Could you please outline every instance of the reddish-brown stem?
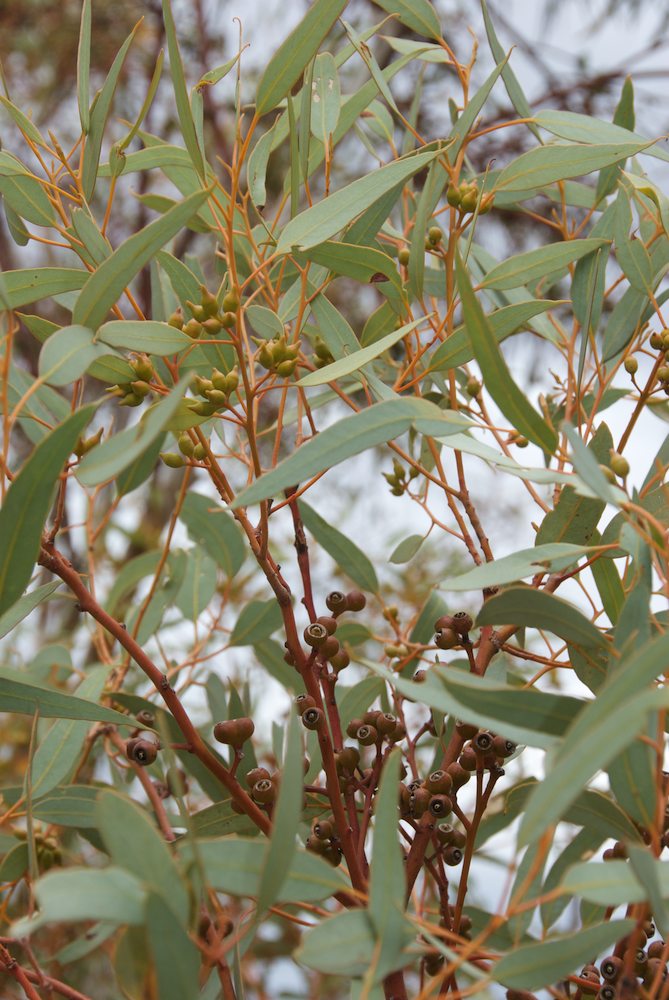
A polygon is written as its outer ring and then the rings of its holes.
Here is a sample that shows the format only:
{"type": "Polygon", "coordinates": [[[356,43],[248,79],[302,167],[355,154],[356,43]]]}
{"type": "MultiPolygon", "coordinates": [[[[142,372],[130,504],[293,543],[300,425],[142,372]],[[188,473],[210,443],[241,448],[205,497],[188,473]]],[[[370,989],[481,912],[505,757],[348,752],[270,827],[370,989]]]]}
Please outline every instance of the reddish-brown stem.
{"type": "Polygon", "coordinates": [[[294,526],[295,539],[294,543],[297,555],[297,560],[302,580],[304,597],[303,602],[309,616],[310,622],[314,622],[317,617],[313,597],[308,548],[302,520],[297,501],[293,495],[296,491],[296,487],[290,491],[286,489],[286,495],[288,499],[294,526]]]}
{"type": "Polygon", "coordinates": [[[230,793],[233,799],[264,833],[269,833],[271,825],[269,820],[222,763],[218,760],[205,743],[196,729],[178,697],[166,678],[123,625],[106,612],[92,596],[74,567],[49,543],[43,545],[39,559],[40,564],[63,580],[76,597],[81,611],[88,613],[125,649],[154,685],[172,714],[192,751],[211,773],[217,777],[230,793]]]}

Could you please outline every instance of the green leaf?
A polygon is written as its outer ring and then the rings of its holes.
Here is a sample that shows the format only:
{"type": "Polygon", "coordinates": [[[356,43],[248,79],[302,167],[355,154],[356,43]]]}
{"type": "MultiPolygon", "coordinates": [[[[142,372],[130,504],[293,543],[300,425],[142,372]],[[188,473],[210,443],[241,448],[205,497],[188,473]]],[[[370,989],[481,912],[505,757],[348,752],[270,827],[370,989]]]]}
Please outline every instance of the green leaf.
{"type": "Polygon", "coordinates": [[[100,834],[113,863],[131,873],[161,896],[183,925],[188,917],[188,894],[167,844],[146,811],[126,796],[111,790],[104,790],[99,793],[95,808],[95,814],[100,834]]]}
{"type": "Polygon", "coordinates": [[[427,0],[374,0],[375,4],[388,13],[395,15],[401,23],[419,35],[439,41],[441,37],[441,30],[438,16],[432,4],[427,0]]]}
{"type": "Polygon", "coordinates": [[[285,741],[285,754],[281,771],[282,777],[277,801],[273,811],[271,836],[269,846],[266,852],[258,890],[257,917],[266,911],[276,900],[289,871],[296,848],[296,836],[302,809],[304,764],[304,757],[300,724],[294,711],[289,717],[285,741]]]}
{"type": "Polygon", "coordinates": [[[304,501],[300,499],[299,507],[304,525],[328,554],[332,557],[340,568],[360,587],[364,590],[376,593],[380,587],[372,562],[350,538],[331,525],[304,501]]]}
{"type": "Polygon", "coordinates": [[[338,914],[317,924],[303,936],[302,943],[295,956],[298,962],[323,973],[335,975],[341,975],[345,965],[346,976],[361,977],[368,971],[373,960],[376,944],[374,930],[367,911],[360,909],[352,909],[338,914]]]}
{"type": "Polygon", "coordinates": [[[232,517],[216,501],[198,493],[188,492],[179,515],[180,520],[184,523],[192,540],[200,545],[215,560],[229,578],[234,577],[242,565],[246,554],[245,545],[240,530],[232,517]]]}
{"type": "Polygon", "coordinates": [[[611,944],[623,938],[635,926],[633,920],[615,920],[580,929],[575,933],[561,936],[537,944],[520,946],[496,963],[492,971],[496,980],[509,988],[531,990],[546,987],[578,969],[611,944]]]}
{"type": "Polygon", "coordinates": [[[282,619],[281,610],[276,600],[272,598],[267,601],[252,601],[245,605],[236,623],[229,640],[229,645],[233,646],[252,645],[266,639],[282,625],[282,619]]]}
{"type": "Polygon", "coordinates": [[[37,145],[46,149],[50,149],[36,126],[30,119],[3,94],[0,94],[0,104],[9,114],[25,137],[29,139],[37,145]]]}
{"type": "Polygon", "coordinates": [[[398,790],[401,753],[396,747],[384,763],[379,789],[375,798],[375,815],[373,849],[370,869],[369,916],[374,926],[380,949],[376,963],[376,980],[401,967],[406,961],[402,953],[411,936],[404,912],[406,889],[406,879],[403,860],[398,839],[398,790]]]}
{"type": "MultiPolygon", "coordinates": [[[[69,780],[81,755],[83,744],[90,727],[88,722],[63,719],[55,722],[40,742],[31,763],[30,792],[33,801],[47,794],[63,782],[69,780]]],[[[99,699],[108,675],[107,667],[98,667],[88,673],[77,689],[76,694],[77,698],[95,702],[99,699]]],[[[27,793],[28,786],[26,778],[25,788],[27,793]]]]}
{"type": "Polygon", "coordinates": [[[61,585],[61,581],[57,580],[40,586],[25,594],[14,603],[5,613],[0,616],[0,639],[9,633],[39,605],[47,598],[61,585]]]}
{"type": "Polygon", "coordinates": [[[409,179],[435,159],[444,150],[440,148],[427,152],[410,154],[380,168],[337,191],[292,219],[283,229],[276,248],[277,253],[289,253],[292,247],[307,249],[328,240],[395,186],[409,179]]]}
{"type": "Polygon", "coordinates": [[[141,24],[141,19],[134,27],[122,45],[114,60],[101,90],[97,93],[90,110],[89,126],[83,149],[82,166],[82,189],[87,202],[91,201],[96,185],[104,132],[111,108],[118,80],[129,49],[135,35],[141,24]]]}
{"type": "Polygon", "coordinates": [[[27,917],[14,923],[11,929],[12,934],[18,937],[28,936],[41,927],[50,923],[64,923],[93,920],[104,920],[119,924],[129,924],[138,925],[144,922],[145,891],[140,880],[122,869],[111,866],[104,869],[84,868],[65,868],[51,871],[35,883],[35,893],[40,912],[32,917],[27,917]]]}
{"type": "Polygon", "coordinates": [[[62,328],[49,337],[40,351],[38,371],[40,378],[47,383],[56,386],[67,385],[79,379],[96,359],[104,355],[106,349],[101,345],[94,343],[93,331],[81,325],[71,325],[62,328]]]}
{"type": "Polygon", "coordinates": [[[296,384],[305,387],[333,382],[340,378],[358,370],[371,361],[378,357],[426,320],[422,317],[393,331],[374,343],[351,354],[304,376],[296,384]]]}
{"type": "Polygon", "coordinates": [[[193,344],[192,340],[185,334],[165,322],[146,321],[113,321],[103,324],[99,329],[97,335],[98,339],[113,347],[145,352],[157,356],[164,356],[176,353],[193,344]]]}
{"type": "Polygon", "coordinates": [[[347,688],[338,683],[336,691],[337,701],[342,728],[343,730],[353,718],[358,718],[369,708],[373,701],[383,693],[384,687],[383,680],[377,676],[370,676],[347,688]]]}
{"type": "Polygon", "coordinates": [[[460,430],[469,423],[458,414],[442,411],[432,403],[418,398],[398,398],[375,404],[353,415],[341,419],[304,444],[295,452],[238,494],[233,504],[233,508],[254,503],[272,496],[341,462],[350,457],[376,445],[392,440],[408,430],[412,425],[421,433],[436,437],[443,437],[460,430]]]}
{"type": "MultiPolygon", "coordinates": [[[[305,251],[301,256],[325,267],[336,274],[348,276],[359,282],[369,283],[376,274],[384,275],[390,284],[384,283],[386,287],[395,289],[401,294],[402,286],[396,264],[388,255],[372,247],[345,242],[327,241],[305,251]]],[[[350,238],[351,230],[345,235],[350,238]]]]}
{"type": "Polygon", "coordinates": [[[525,577],[552,569],[566,568],[591,551],[588,547],[563,543],[550,543],[523,550],[474,568],[457,577],[448,578],[440,584],[442,589],[459,591],[474,590],[515,582],[525,577]]]}
{"type": "Polygon", "coordinates": [[[208,807],[195,813],[191,817],[191,827],[193,835],[199,838],[220,837],[235,833],[251,835],[257,832],[257,828],[249,817],[235,813],[232,808],[232,800],[229,798],[208,807]]]}
{"type": "Polygon", "coordinates": [[[0,669],[0,711],[32,715],[38,710],[41,717],[98,721],[119,725],[135,726],[134,720],[115,711],[78,697],[53,690],[25,680],[17,680],[15,672],[0,669]]]}
{"type": "Polygon", "coordinates": [[[389,557],[389,562],[396,564],[403,564],[410,561],[417,553],[420,549],[425,539],[423,535],[411,535],[402,540],[395,548],[389,557]]]}
{"type": "MultiPolygon", "coordinates": [[[[559,499],[553,510],[548,512],[541,524],[535,541],[539,545],[551,542],[567,542],[586,545],[592,541],[597,525],[605,507],[605,501],[580,496],[571,486],[567,486],[561,491],[559,499]]],[[[609,453],[613,446],[612,436],[606,424],[601,423],[587,448],[593,453],[597,461],[603,463],[609,461],[609,453]]]]}
{"type": "Polygon", "coordinates": [[[513,256],[492,268],[485,276],[482,283],[482,287],[501,290],[517,288],[544,277],[565,267],[604,246],[608,246],[610,241],[596,238],[588,238],[551,244],[513,256]]]}
{"type": "Polygon", "coordinates": [[[340,111],[340,87],[335,60],[331,53],[325,52],[317,55],[314,61],[311,96],[311,105],[310,126],[312,134],[326,145],[338,122],[340,111]]]}
{"type": "Polygon", "coordinates": [[[657,860],[643,847],[631,844],[627,848],[629,864],[639,882],[645,890],[647,899],[650,905],[654,923],[662,935],[666,936],[669,931],[669,915],[665,904],[660,882],[661,870],[657,860]]]}
{"type": "Polygon", "coordinates": [[[495,191],[529,191],[554,182],[585,175],[626,159],[648,149],[653,143],[652,139],[639,142],[623,142],[610,144],[590,145],[573,144],[549,145],[533,149],[519,156],[500,172],[495,187],[495,191]]]}
{"type": "MultiPolygon", "coordinates": [[[[636,740],[614,759],[607,769],[611,789],[618,802],[628,815],[645,827],[650,827],[654,821],[656,802],[655,767],[655,756],[652,746],[640,740],[636,740]]],[[[653,719],[652,715],[648,721],[646,735],[653,741],[656,737],[656,726],[651,730],[653,719]]]]}
{"type": "Polygon", "coordinates": [[[177,920],[172,909],[167,904],[166,895],[149,892],[146,904],[146,925],[147,935],[158,985],[158,994],[161,1000],[197,1000],[200,995],[199,977],[200,965],[200,954],[197,947],[186,932],[181,921],[177,920]]]}
{"type": "MultiPolygon", "coordinates": [[[[510,66],[506,64],[501,74],[510,100],[519,117],[524,118],[532,118],[532,111],[519,82],[510,66]]],[[[489,14],[486,0],[481,0],[482,11],[487,37],[493,57],[498,64],[504,57],[504,51],[498,39],[491,19],[489,14]]],[[[533,123],[529,121],[528,126],[533,133],[539,138],[539,131],[533,123]]]]}
{"type": "Polygon", "coordinates": [[[178,44],[170,0],[162,0],[163,19],[169,55],[170,68],[175,96],[176,108],[182,135],[191,160],[197,172],[202,179],[205,175],[205,169],[202,151],[199,144],[191,110],[185,78],[184,69],[178,44]]]}
{"type": "Polygon", "coordinates": [[[167,423],[178,407],[191,376],[187,376],[173,387],[172,391],[159,402],[148,409],[138,423],[113,436],[87,453],[82,460],[77,471],[77,478],[83,486],[96,486],[115,477],[135,461],[155,440],[163,431],[167,423]]]}
{"type": "Polygon", "coordinates": [[[196,191],[161,217],[127,239],[90,276],[83,287],[73,311],[73,322],[94,329],[99,327],[128,284],[135,276],[173,236],[179,232],[206,201],[210,193],[210,189],[196,191]]]}
{"type": "MultiPolygon", "coordinates": [[[[495,340],[500,343],[517,331],[527,328],[531,319],[562,304],[566,304],[566,300],[549,300],[530,299],[506,306],[486,315],[486,318],[495,340]]],[[[459,327],[441,344],[430,358],[428,371],[441,370],[458,367],[474,359],[474,351],[467,328],[465,325],[459,327]]]]}
{"type": "Polygon", "coordinates": [[[475,295],[468,275],[458,253],[456,264],[457,280],[465,320],[477,361],[480,366],[487,390],[502,412],[511,422],[514,428],[539,446],[548,454],[552,454],[557,444],[557,435],[536,412],[511,377],[496,340],[488,324],[482,308],[475,295]]]}
{"type": "Polygon", "coordinates": [[[5,271],[2,275],[2,302],[8,308],[15,309],[37,301],[82,288],[89,277],[89,272],[83,269],[59,267],[46,267],[5,271]]]}
{"type": "Polygon", "coordinates": [[[607,643],[602,633],[584,615],[568,602],[548,592],[528,587],[512,587],[487,600],[480,611],[476,621],[477,626],[489,624],[526,626],[551,632],[563,639],[581,646],[599,646],[607,648],[607,643]]]}
{"type": "MultiPolygon", "coordinates": [[[[257,839],[228,836],[222,839],[199,840],[197,847],[198,859],[212,888],[236,896],[256,898],[267,849],[263,849],[257,839]]],[[[315,902],[327,898],[333,894],[350,888],[342,872],[334,869],[321,858],[298,848],[293,857],[278,897],[283,902],[315,902]]],[[[185,840],[179,849],[184,860],[191,860],[192,848],[185,840]]]]}
{"type": "Polygon", "coordinates": [[[597,699],[589,703],[568,730],[544,781],[535,789],[527,805],[519,833],[519,842],[528,843],[560,818],[564,810],[599,769],[605,768],[625,747],[631,744],[651,711],[659,707],[665,695],[658,689],[647,689],[652,680],[663,672],[669,652],[669,636],[661,636],[646,645],[620,667],[598,692],[597,699]]]}
{"type": "Polygon", "coordinates": [[[0,192],[8,205],[19,217],[42,227],[52,227],[56,220],[53,207],[42,184],[17,158],[6,152],[0,152],[0,192]]]}
{"type": "Polygon", "coordinates": [[[257,140],[248,159],[246,169],[248,190],[252,202],[259,209],[264,208],[266,197],[266,179],[267,167],[272,147],[277,120],[274,125],[257,140]]]}
{"type": "Polygon", "coordinates": [[[285,40],[270,60],[259,82],[256,100],[256,114],[262,115],[271,110],[285,97],[299,78],[307,65],[317,53],[321,43],[347,5],[347,0],[316,0],[296,27],[285,40]]]}
{"type": "Polygon", "coordinates": [[[97,796],[100,791],[100,787],[85,785],[67,785],[52,789],[50,794],[33,804],[33,816],[45,823],[74,828],[91,829],[96,828],[95,807],[97,796]]]}
{"type": "Polygon", "coordinates": [[[561,428],[567,438],[572,450],[572,461],[575,470],[597,498],[617,506],[624,496],[618,488],[609,483],[600,467],[596,457],[584,444],[577,430],[565,421],[561,428]]]}
{"type": "Polygon", "coordinates": [[[619,125],[601,120],[592,116],[572,112],[549,109],[538,112],[534,117],[536,124],[558,137],[580,143],[609,143],[614,144],[637,143],[641,146],[645,145],[647,154],[669,162],[669,154],[663,149],[658,140],[652,140],[619,125]]]}
{"type": "Polygon", "coordinates": [[[87,134],[89,129],[90,79],[91,16],[91,0],[83,0],[81,16],[77,61],[77,85],[78,107],[82,133],[87,134]]]}
{"type": "MultiPolygon", "coordinates": [[[[603,906],[615,906],[647,901],[647,891],[637,877],[631,865],[625,860],[614,860],[607,862],[595,862],[591,861],[575,865],[568,871],[562,881],[561,888],[563,892],[575,895],[603,906]]],[[[669,899],[669,866],[664,862],[654,860],[654,875],[658,884],[658,889],[662,899],[669,899]]]]}
{"type": "Polygon", "coordinates": [[[208,605],[216,591],[216,562],[197,545],[186,553],[186,570],[182,583],[175,599],[175,603],[184,616],[194,622],[208,605]]]}
{"type": "Polygon", "coordinates": [[[0,556],[0,615],[9,609],[20,597],[30,581],[34,565],[40,552],[41,534],[53,501],[53,490],[65,462],[94,412],[94,406],[86,406],[76,412],[40,441],[22,467],[9,487],[0,511],[0,537],[4,540],[0,556]]]}

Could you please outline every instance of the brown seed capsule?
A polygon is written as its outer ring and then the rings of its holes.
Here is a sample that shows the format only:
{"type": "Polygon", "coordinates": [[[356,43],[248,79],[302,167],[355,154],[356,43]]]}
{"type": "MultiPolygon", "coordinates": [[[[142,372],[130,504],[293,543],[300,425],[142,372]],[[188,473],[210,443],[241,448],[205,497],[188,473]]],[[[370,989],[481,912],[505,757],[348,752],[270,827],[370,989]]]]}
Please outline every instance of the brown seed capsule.
{"type": "Polygon", "coordinates": [[[341,862],[343,854],[342,850],[338,845],[330,843],[328,844],[324,853],[323,854],[324,859],[330,863],[333,867],[337,867],[341,862]]]}
{"type": "Polygon", "coordinates": [[[295,698],[295,705],[298,715],[302,716],[304,712],[308,709],[316,706],[316,701],[310,694],[302,693],[295,698]]]}
{"type": "Polygon", "coordinates": [[[317,838],[321,840],[329,840],[335,832],[334,823],[331,819],[326,818],[315,820],[312,825],[312,831],[317,838]]]}
{"type": "Polygon", "coordinates": [[[443,614],[434,622],[434,629],[436,633],[445,629],[455,629],[454,618],[449,614],[443,614]]]}
{"type": "Polygon", "coordinates": [[[329,661],[333,669],[338,672],[339,671],[346,668],[350,663],[350,657],[347,651],[340,648],[339,652],[335,655],[331,657],[329,661]]]}
{"type": "Polygon", "coordinates": [[[379,709],[370,709],[365,712],[362,717],[362,723],[365,725],[370,725],[376,727],[378,718],[382,713],[379,709]]]}
{"type": "Polygon", "coordinates": [[[129,760],[141,766],[149,766],[156,760],[157,756],[158,746],[155,742],[139,738],[135,738],[127,741],[126,746],[126,755],[129,760]]]}
{"type": "Polygon", "coordinates": [[[665,947],[665,940],[655,940],[648,947],[648,953],[649,959],[660,958],[662,957],[665,947]]]}
{"type": "Polygon", "coordinates": [[[433,954],[425,957],[424,964],[425,971],[428,976],[436,976],[443,966],[445,959],[443,955],[437,954],[433,954]]]}
{"type": "Polygon", "coordinates": [[[461,635],[467,635],[473,626],[473,619],[467,612],[459,611],[452,616],[453,623],[452,628],[461,635]]]}
{"type": "Polygon", "coordinates": [[[319,648],[318,651],[321,658],[325,660],[330,660],[332,657],[337,656],[340,650],[340,645],[335,636],[328,636],[319,648]]]}
{"type": "Polygon", "coordinates": [[[387,738],[389,742],[394,743],[400,742],[406,738],[407,734],[404,725],[398,721],[392,732],[388,734],[387,738]]]}
{"type": "Polygon", "coordinates": [[[448,765],[447,770],[452,777],[454,789],[458,789],[467,783],[470,779],[471,775],[458,762],[454,762],[448,765]]]}
{"type": "Polygon", "coordinates": [[[301,716],[303,724],[308,730],[316,730],[321,724],[323,718],[323,714],[319,708],[315,707],[308,707],[301,716]]]}
{"type": "Polygon", "coordinates": [[[451,843],[458,847],[458,848],[463,849],[466,843],[467,839],[465,834],[462,830],[454,829],[451,838],[451,843]]]}
{"type": "Polygon", "coordinates": [[[452,836],[455,832],[453,827],[450,824],[446,823],[436,827],[435,831],[438,839],[442,845],[449,845],[452,841],[452,836]]]}
{"type": "Polygon", "coordinates": [[[652,957],[648,959],[644,975],[644,984],[647,988],[652,985],[659,973],[659,980],[661,983],[667,980],[668,972],[666,964],[660,957],[652,957]]]}
{"type": "Polygon", "coordinates": [[[352,773],[357,766],[360,760],[360,751],[355,747],[349,746],[345,746],[342,750],[335,754],[336,765],[338,771],[346,773],[352,773]]]}
{"type": "Polygon", "coordinates": [[[517,745],[501,736],[496,736],[493,740],[492,751],[499,757],[505,758],[512,755],[517,750],[517,745]]]}
{"type": "Polygon", "coordinates": [[[424,683],[426,679],[427,675],[427,671],[423,669],[417,669],[412,678],[414,683],[424,683]]]}
{"type": "Polygon", "coordinates": [[[374,726],[363,724],[357,731],[356,738],[362,746],[370,746],[376,743],[378,739],[378,731],[374,726]]]}
{"type": "Polygon", "coordinates": [[[600,973],[607,982],[615,982],[619,977],[623,970],[623,960],[615,955],[610,955],[600,961],[600,973]]]}
{"type": "Polygon", "coordinates": [[[461,849],[452,843],[445,848],[442,854],[443,859],[445,864],[451,866],[456,866],[460,864],[463,858],[463,854],[461,849]]]}
{"type": "Polygon", "coordinates": [[[236,749],[240,749],[252,736],[255,728],[253,721],[247,717],[229,720],[217,723],[214,728],[213,734],[215,739],[220,743],[232,746],[236,749]]]}
{"type": "Polygon", "coordinates": [[[437,795],[433,795],[429,804],[429,812],[436,817],[444,817],[450,814],[453,808],[451,799],[446,795],[441,794],[437,795]]]}
{"type": "Polygon", "coordinates": [[[329,637],[328,630],[321,623],[315,622],[305,628],[303,635],[306,643],[313,648],[320,649],[329,637]]]}
{"type": "Polygon", "coordinates": [[[245,776],[245,780],[249,788],[252,788],[258,781],[270,779],[270,773],[265,767],[257,767],[248,771],[245,776]]]}
{"type": "Polygon", "coordinates": [[[472,748],[478,753],[487,753],[491,751],[493,744],[494,735],[486,731],[480,730],[472,740],[472,748]]]}
{"type": "Polygon", "coordinates": [[[154,728],[156,720],[154,713],[147,709],[143,709],[136,713],[135,718],[140,725],[147,728],[154,728]]]}
{"type": "Polygon", "coordinates": [[[351,738],[356,738],[358,729],[365,724],[362,718],[354,718],[347,724],[346,731],[347,735],[351,738]]]}
{"type": "Polygon", "coordinates": [[[387,736],[394,731],[397,725],[397,718],[391,713],[383,713],[379,712],[376,719],[375,725],[379,733],[383,736],[387,736]]]}
{"type": "Polygon", "coordinates": [[[305,848],[309,851],[323,856],[328,846],[327,842],[318,838],[316,835],[310,835],[305,842],[305,848]]]}
{"type": "Polygon", "coordinates": [[[346,594],[347,609],[353,612],[361,612],[365,607],[367,602],[364,594],[358,590],[352,590],[346,594]]]}
{"type": "Polygon", "coordinates": [[[431,773],[425,781],[425,785],[431,793],[436,795],[441,794],[447,795],[453,787],[453,779],[449,773],[440,769],[431,773]]]}
{"type": "Polygon", "coordinates": [[[266,804],[273,802],[276,796],[276,787],[274,783],[271,779],[261,779],[253,785],[251,793],[254,800],[259,803],[266,804]]]}
{"type": "Polygon", "coordinates": [[[421,817],[426,812],[429,807],[431,796],[427,789],[420,786],[410,795],[410,812],[411,816],[417,819],[421,817]]]}
{"type": "Polygon", "coordinates": [[[446,650],[452,649],[460,643],[460,638],[454,629],[448,628],[441,630],[435,634],[433,642],[439,649],[446,650]]]}
{"type": "Polygon", "coordinates": [[[318,624],[324,626],[327,630],[329,635],[333,635],[335,633],[338,624],[337,619],[332,616],[319,616],[316,620],[318,624]]]}
{"type": "Polygon", "coordinates": [[[460,720],[456,720],[455,724],[455,728],[459,735],[464,739],[472,739],[478,732],[478,727],[472,724],[469,724],[460,720]]]}
{"type": "Polygon", "coordinates": [[[348,607],[346,594],[338,591],[333,591],[326,597],[325,602],[327,608],[331,611],[333,615],[339,615],[346,611],[348,607]]]}
{"type": "Polygon", "coordinates": [[[479,764],[479,760],[475,752],[469,747],[467,747],[459,754],[458,761],[461,767],[466,771],[471,772],[476,770],[479,764]]]}

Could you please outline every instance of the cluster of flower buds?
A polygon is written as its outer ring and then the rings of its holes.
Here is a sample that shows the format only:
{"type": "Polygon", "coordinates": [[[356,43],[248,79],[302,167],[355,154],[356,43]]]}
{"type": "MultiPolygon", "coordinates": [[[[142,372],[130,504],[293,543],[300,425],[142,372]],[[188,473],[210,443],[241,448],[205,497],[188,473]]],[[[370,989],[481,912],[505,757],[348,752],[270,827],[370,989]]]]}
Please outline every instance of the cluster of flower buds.
{"type": "Polygon", "coordinates": [[[399,496],[403,495],[409,485],[409,481],[417,477],[419,473],[413,466],[409,468],[408,472],[397,459],[393,459],[393,473],[381,473],[391,488],[390,491],[392,495],[399,496]]]}
{"type": "Polygon", "coordinates": [[[131,407],[139,406],[147,395],[151,393],[150,381],[155,377],[155,369],[149,358],[145,355],[141,355],[129,361],[130,366],[136,376],[135,380],[120,383],[110,386],[106,391],[119,399],[119,405],[131,407]]]}
{"type": "Polygon", "coordinates": [[[317,818],[313,821],[310,834],[305,843],[306,849],[321,856],[334,867],[338,866],[342,859],[342,851],[336,834],[334,817],[330,815],[325,817],[317,818]]]}
{"type": "Polygon", "coordinates": [[[185,320],[182,309],[177,309],[168,319],[168,324],[181,331],[194,340],[204,337],[216,337],[222,329],[230,329],[236,324],[236,313],[239,307],[239,297],[236,291],[230,291],[224,296],[221,308],[216,296],[203,285],[200,288],[200,303],[195,303],[187,299],[187,305],[192,315],[190,319],[185,320]]]}
{"type": "Polygon", "coordinates": [[[316,369],[322,368],[334,362],[334,358],[325,342],[320,336],[316,336],[314,340],[314,355],[312,359],[314,365],[316,369]]]}
{"type": "MultiPolygon", "coordinates": [[[[659,352],[658,360],[665,361],[665,355],[669,355],[669,329],[665,328],[658,332],[654,332],[650,338],[650,346],[659,352]]],[[[669,395],[669,366],[665,363],[660,365],[656,373],[661,387],[666,395],[669,395]]],[[[624,365],[626,370],[633,376],[638,369],[638,362],[635,356],[631,356],[625,359],[624,365]]]]}
{"type": "Polygon", "coordinates": [[[84,438],[80,436],[73,450],[75,455],[79,458],[81,458],[93,448],[100,443],[103,432],[103,428],[100,428],[95,434],[88,438],[84,438]]]}
{"type": "Polygon", "coordinates": [[[194,380],[194,388],[203,399],[195,402],[189,401],[189,408],[199,416],[208,417],[228,406],[229,397],[234,393],[239,384],[239,375],[238,370],[235,365],[227,374],[213,368],[210,378],[204,378],[197,375],[194,380]]]}
{"type": "Polygon", "coordinates": [[[463,214],[475,212],[480,197],[479,214],[485,214],[493,208],[494,196],[491,192],[480,196],[477,182],[473,180],[463,182],[456,186],[450,183],[447,189],[446,196],[449,205],[459,209],[463,214]]]}
{"type": "Polygon", "coordinates": [[[257,361],[262,367],[283,377],[291,376],[298,365],[300,348],[299,343],[289,345],[285,333],[270,340],[259,338],[252,338],[259,347],[257,354],[257,361]]]}

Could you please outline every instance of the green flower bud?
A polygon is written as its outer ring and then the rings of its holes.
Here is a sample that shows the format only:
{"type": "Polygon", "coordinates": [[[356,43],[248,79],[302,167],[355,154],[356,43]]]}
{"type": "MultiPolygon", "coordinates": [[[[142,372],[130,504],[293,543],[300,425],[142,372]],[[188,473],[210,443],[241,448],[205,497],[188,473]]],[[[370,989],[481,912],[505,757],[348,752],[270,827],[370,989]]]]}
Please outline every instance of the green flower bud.
{"type": "Polygon", "coordinates": [[[203,326],[194,318],[187,322],[183,328],[183,332],[192,339],[198,339],[201,335],[203,331],[203,326]]]}
{"type": "Polygon", "coordinates": [[[239,308],[240,302],[239,296],[236,290],[231,290],[223,297],[222,307],[225,312],[235,312],[239,308]]]}
{"type": "Polygon", "coordinates": [[[188,433],[185,432],[178,437],[178,446],[181,453],[187,457],[192,457],[195,446],[188,433]]]}
{"type": "Polygon", "coordinates": [[[161,452],[160,457],[164,464],[171,468],[178,469],[176,468],[181,468],[186,464],[183,455],[175,453],[165,453],[161,452]]]}
{"type": "Polygon", "coordinates": [[[180,330],[184,329],[183,328],[183,313],[180,307],[175,312],[171,314],[167,321],[168,325],[180,330]]]}
{"type": "Polygon", "coordinates": [[[410,250],[407,248],[400,248],[398,255],[398,259],[400,264],[405,267],[409,264],[410,256],[410,250]]]}

